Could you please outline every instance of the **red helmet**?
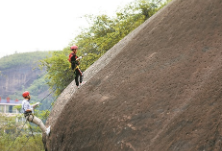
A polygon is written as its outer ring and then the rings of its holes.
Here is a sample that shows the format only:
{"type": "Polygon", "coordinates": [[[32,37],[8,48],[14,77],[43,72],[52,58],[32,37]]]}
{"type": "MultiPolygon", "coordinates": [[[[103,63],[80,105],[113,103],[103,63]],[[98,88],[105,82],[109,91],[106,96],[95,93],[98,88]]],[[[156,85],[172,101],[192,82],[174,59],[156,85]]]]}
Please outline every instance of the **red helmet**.
{"type": "Polygon", "coordinates": [[[31,94],[27,91],[23,92],[22,96],[25,98],[26,97],[30,95],[31,94]]]}
{"type": "Polygon", "coordinates": [[[70,48],[71,50],[78,49],[78,47],[74,45],[75,46],[71,46],[70,48]]]}

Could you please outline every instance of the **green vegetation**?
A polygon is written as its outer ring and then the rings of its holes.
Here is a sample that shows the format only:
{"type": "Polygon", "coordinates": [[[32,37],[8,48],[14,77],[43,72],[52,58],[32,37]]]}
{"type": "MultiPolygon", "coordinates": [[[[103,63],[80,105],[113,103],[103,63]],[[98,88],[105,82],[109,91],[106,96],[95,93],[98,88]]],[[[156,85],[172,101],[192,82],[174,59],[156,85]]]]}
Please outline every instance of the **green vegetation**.
{"type": "MultiPolygon", "coordinates": [[[[25,66],[35,68],[39,68],[38,65],[40,64],[39,61],[40,60],[44,58],[49,57],[50,55],[49,51],[35,51],[37,52],[19,53],[18,53],[4,57],[0,59],[0,68],[2,72],[2,74],[5,70],[13,68],[13,69],[20,66],[24,67],[25,66]]],[[[22,98],[21,94],[25,91],[29,91],[31,94],[31,103],[38,102],[50,92],[46,90],[50,89],[49,88],[46,80],[44,77],[45,73],[44,73],[40,75],[39,74],[37,79],[33,81],[29,87],[25,87],[23,84],[18,90],[14,92],[14,91],[8,96],[11,100],[15,100],[17,99],[21,100],[22,98]],[[44,96],[40,96],[40,94],[45,94],[44,96]]],[[[44,110],[50,107],[52,100],[53,102],[53,98],[51,95],[41,102],[45,104],[43,105],[40,104],[39,110],[44,110]]],[[[1,79],[1,75],[0,77],[1,79]]]]}
{"type": "Polygon", "coordinates": [[[13,67],[23,66],[32,64],[34,66],[32,67],[37,67],[36,64],[40,60],[46,57],[47,56],[49,56],[49,52],[45,51],[46,52],[42,51],[37,51],[35,52],[20,53],[16,53],[12,55],[6,56],[0,59],[0,70],[3,70],[13,67]]]}
{"type": "Polygon", "coordinates": [[[22,122],[21,120],[21,116],[13,117],[7,117],[1,114],[0,115],[0,150],[2,151],[6,151],[9,149],[11,150],[9,151],[19,150],[24,151],[28,149],[38,151],[43,151],[44,149],[41,139],[42,139],[41,131],[40,128],[37,127],[32,125],[32,127],[28,122],[25,126],[25,121],[22,122]],[[16,118],[17,118],[19,122],[16,122],[16,118]],[[25,143],[28,141],[28,145],[25,143]],[[24,146],[25,144],[27,145],[25,146],[24,146]],[[33,134],[34,131],[34,136],[33,134]]]}
{"type": "MultiPolygon", "coordinates": [[[[70,47],[73,43],[79,47],[77,54],[79,56],[84,56],[84,54],[87,54],[81,61],[80,69],[84,71],[106,52],[133,30],[143,23],[143,22],[154,14],[171,0],[166,1],[163,3],[158,3],[158,0],[152,0],[154,1],[146,0],[139,0],[129,4],[125,7],[116,13],[116,17],[112,18],[106,15],[93,16],[89,15],[84,16],[90,21],[90,27],[86,29],[82,29],[81,33],[76,37],[73,40],[70,44],[70,47]]],[[[67,86],[74,78],[73,73],[70,68],[70,64],[67,59],[70,52],[69,46],[62,51],[53,52],[51,56],[45,59],[41,60],[41,67],[46,68],[47,72],[46,79],[47,77],[49,87],[52,89],[56,89],[55,96],[58,96],[67,86]]]]}
{"type": "Polygon", "coordinates": [[[69,48],[66,48],[62,51],[58,51],[52,52],[52,57],[48,57],[40,61],[41,63],[40,67],[42,68],[46,68],[47,73],[46,76],[48,86],[53,90],[55,89],[55,93],[54,91],[55,96],[58,96],[61,92],[73,79],[73,71],[70,70],[70,65],[67,59],[68,59],[67,56],[68,55],[70,51],[69,48]]]}

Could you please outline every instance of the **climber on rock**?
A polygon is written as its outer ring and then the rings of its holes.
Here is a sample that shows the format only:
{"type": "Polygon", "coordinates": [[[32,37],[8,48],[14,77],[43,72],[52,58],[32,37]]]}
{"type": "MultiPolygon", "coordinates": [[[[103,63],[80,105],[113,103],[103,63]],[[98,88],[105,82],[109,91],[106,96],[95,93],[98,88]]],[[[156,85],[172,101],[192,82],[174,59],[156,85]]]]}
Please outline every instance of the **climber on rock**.
{"type": "Polygon", "coordinates": [[[37,104],[31,105],[30,106],[30,101],[31,97],[29,92],[27,91],[25,91],[22,95],[24,99],[22,102],[22,109],[25,117],[27,121],[31,122],[37,125],[41,128],[42,132],[45,133],[48,137],[50,133],[50,125],[47,129],[46,127],[41,120],[42,119],[40,119],[35,116],[34,116],[33,112],[34,114],[34,110],[39,104],[39,102],[35,103],[37,104]]]}
{"type": "Polygon", "coordinates": [[[77,87],[80,88],[81,84],[82,86],[83,78],[83,74],[79,67],[80,63],[79,60],[82,59],[82,56],[79,57],[75,54],[77,54],[77,51],[78,47],[74,45],[75,46],[71,46],[70,48],[72,52],[70,53],[69,58],[70,59],[68,59],[71,64],[71,67],[74,72],[75,78],[75,82],[77,87]],[[79,78],[80,76],[80,80],[79,82],[79,78]]]}

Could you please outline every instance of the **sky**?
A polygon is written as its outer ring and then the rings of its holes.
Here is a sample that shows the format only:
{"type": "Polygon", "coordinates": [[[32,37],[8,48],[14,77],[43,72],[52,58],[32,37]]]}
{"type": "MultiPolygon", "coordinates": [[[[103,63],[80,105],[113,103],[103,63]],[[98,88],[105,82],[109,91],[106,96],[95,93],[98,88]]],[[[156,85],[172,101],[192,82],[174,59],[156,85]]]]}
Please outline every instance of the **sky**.
{"type": "Polygon", "coordinates": [[[37,51],[60,50],[68,46],[71,40],[75,38],[81,30],[79,29],[82,27],[86,28],[90,26],[89,25],[86,20],[83,16],[87,14],[94,15],[105,14],[109,16],[114,16],[116,11],[120,8],[122,8],[127,4],[134,0],[0,0],[0,59],[4,56],[10,55],[16,53],[37,51]]]}

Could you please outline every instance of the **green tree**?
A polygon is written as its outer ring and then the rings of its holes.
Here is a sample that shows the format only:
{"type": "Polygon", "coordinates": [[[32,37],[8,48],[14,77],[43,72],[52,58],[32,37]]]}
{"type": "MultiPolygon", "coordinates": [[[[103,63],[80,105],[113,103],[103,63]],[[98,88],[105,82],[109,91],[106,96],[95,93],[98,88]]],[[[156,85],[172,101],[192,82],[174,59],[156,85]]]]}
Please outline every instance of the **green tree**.
{"type": "Polygon", "coordinates": [[[41,133],[37,133],[35,132],[38,132],[36,128],[32,126],[32,129],[35,133],[33,136],[32,132],[30,128],[30,124],[29,123],[25,124],[24,122],[21,122],[21,115],[9,117],[2,114],[0,114],[0,150],[4,151],[8,150],[12,151],[15,150],[19,150],[24,151],[28,149],[35,151],[43,150],[44,148],[41,139],[41,133]],[[28,143],[25,142],[29,141],[28,142],[28,143]]]}
{"type": "Polygon", "coordinates": [[[42,68],[46,68],[47,73],[46,75],[47,83],[51,90],[53,91],[55,90],[54,94],[56,95],[54,96],[58,96],[64,89],[73,79],[73,71],[70,70],[70,64],[67,59],[68,59],[67,57],[69,53],[69,48],[66,48],[62,51],[56,51],[52,52],[52,56],[50,57],[48,57],[40,61],[41,65],[39,66],[42,68]]]}

